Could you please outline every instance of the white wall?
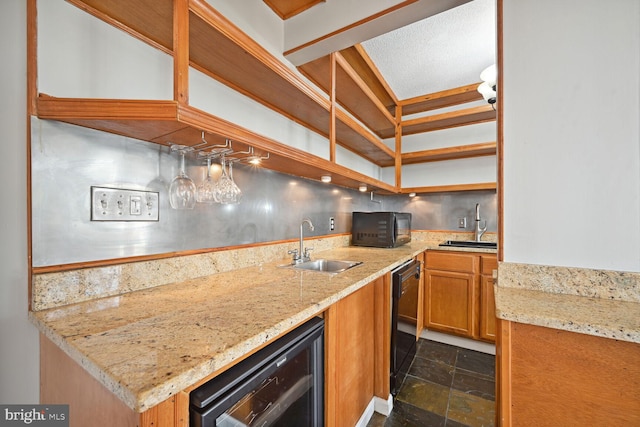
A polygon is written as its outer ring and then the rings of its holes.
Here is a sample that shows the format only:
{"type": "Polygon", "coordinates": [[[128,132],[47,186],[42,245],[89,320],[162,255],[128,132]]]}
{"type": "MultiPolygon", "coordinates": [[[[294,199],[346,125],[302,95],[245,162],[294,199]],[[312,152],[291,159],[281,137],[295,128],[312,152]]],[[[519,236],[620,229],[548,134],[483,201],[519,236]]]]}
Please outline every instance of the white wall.
{"type": "MultiPolygon", "coordinates": [[[[441,161],[408,165],[402,166],[402,187],[443,186],[447,185],[466,184],[496,182],[497,178],[496,171],[496,155],[471,158],[441,161]]],[[[383,176],[386,178],[393,174],[394,168],[383,168],[383,176]]]]}
{"type": "Polygon", "coordinates": [[[2,166],[0,170],[1,191],[3,202],[0,206],[0,310],[0,404],[39,403],[39,351],[37,330],[27,320],[28,284],[26,185],[26,128],[26,2],[22,0],[5,0],[0,3],[0,51],[4,60],[0,80],[0,90],[4,104],[0,118],[0,128],[2,132],[2,166]]]}
{"type": "Polygon", "coordinates": [[[504,96],[504,260],[512,262],[582,267],[640,272],[640,3],[636,0],[618,0],[611,2],[596,0],[504,0],[504,87],[499,96],[504,96]]]}

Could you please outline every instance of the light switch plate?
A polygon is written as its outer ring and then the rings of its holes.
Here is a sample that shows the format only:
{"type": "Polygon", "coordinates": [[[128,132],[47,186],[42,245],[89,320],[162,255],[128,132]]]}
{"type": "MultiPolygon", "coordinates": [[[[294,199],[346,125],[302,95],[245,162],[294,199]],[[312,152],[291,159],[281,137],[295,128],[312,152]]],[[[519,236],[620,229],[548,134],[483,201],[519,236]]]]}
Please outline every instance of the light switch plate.
{"type": "Polygon", "coordinates": [[[458,219],[458,228],[466,228],[466,217],[461,217],[459,218],[458,219]]]}
{"type": "Polygon", "coordinates": [[[159,221],[159,194],[158,192],[91,186],[91,221],[159,221]]]}

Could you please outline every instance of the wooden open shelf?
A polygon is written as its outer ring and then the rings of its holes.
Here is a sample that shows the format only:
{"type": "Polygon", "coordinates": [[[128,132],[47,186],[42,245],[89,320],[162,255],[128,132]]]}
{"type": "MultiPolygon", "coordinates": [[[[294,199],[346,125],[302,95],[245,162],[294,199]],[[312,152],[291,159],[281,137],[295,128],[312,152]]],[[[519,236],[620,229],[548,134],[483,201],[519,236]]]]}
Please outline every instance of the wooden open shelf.
{"type": "Polygon", "coordinates": [[[420,133],[428,132],[462,126],[487,122],[496,120],[496,111],[488,104],[483,106],[475,107],[464,109],[407,120],[401,122],[402,128],[402,135],[410,135],[420,133]]]}
{"type": "Polygon", "coordinates": [[[477,90],[478,86],[480,82],[452,89],[424,95],[399,101],[398,105],[402,107],[402,115],[408,115],[444,108],[476,101],[483,100],[482,96],[477,90]]]}
{"type": "Polygon", "coordinates": [[[180,144],[192,146],[202,142],[202,131],[206,132],[206,140],[209,145],[217,145],[224,144],[226,138],[233,140],[234,148],[245,150],[251,145],[259,156],[269,152],[270,158],[263,163],[263,167],[280,172],[319,181],[322,175],[332,175],[332,183],[351,188],[356,188],[362,183],[366,184],[373,190],[395,192],[395,187],[349,169],[330,161],[267,138],[229,122],[190,106],[183,106],[174,101],[91,99],[58,98],[40,95],[37,100],[38,117],[42,119],[50,119],[152,142],[162,145],[180,144]]]}
{"type": "Polygon", "coordinates": [[[402,188],[400,193],[404,194],[417,193],[415,194],[426,193],[433,193],[452,192],[467,191],[490,190],[497,190],[497,182],[487,182],[485,183],[457,184],[451,185],[434,186],[414,187],[402,188]]]}
{"type": "Polygon", "coordinates": [[[481,156],[496,155],[497,149],[496,141],[490,142],[460,146],[456,146],[436,149],[405,153],[402,154],[402,165],[438,161],[459,159],[477,157],[481,156]]]}

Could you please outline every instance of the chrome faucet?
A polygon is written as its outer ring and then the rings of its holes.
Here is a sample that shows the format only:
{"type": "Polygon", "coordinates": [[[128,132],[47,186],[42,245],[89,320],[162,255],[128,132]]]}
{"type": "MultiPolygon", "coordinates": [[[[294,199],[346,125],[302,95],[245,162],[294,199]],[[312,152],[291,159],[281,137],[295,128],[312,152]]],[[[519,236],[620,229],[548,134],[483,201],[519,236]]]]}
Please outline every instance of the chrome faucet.
{"type": "Polygon", "coordinates": [[[314,248],[304,248],[304,236],[303,229],[305,223],[307,223],[311,231],[313,231],[314,227],[310,219],[306,218],[301,221],[300,228],[299,249],[290,250],[288,253],[293,255],[292,263],[296,264],[308,261],[310,260],[310,256],[309,252],[314,248]]]}
{"type": "Polygon", "coordinates": [[[474,240],[478,242],[481,241],[481,237],[485,232],[487,228],[486,223],[486,219],[484,222],[484,227],[480,226],[481,219],[480,218],[480,209],[479,204],[476,204],[475,210],[476,208],[475,227],[475,233],[474,240]]]}

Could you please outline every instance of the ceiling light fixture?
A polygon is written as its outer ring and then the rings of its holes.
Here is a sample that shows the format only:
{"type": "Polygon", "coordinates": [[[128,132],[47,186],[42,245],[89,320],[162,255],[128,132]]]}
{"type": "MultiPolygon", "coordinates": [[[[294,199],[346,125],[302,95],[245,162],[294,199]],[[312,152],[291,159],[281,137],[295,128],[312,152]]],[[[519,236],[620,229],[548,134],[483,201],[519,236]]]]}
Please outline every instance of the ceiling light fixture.
{"type": "Polygon", "coordinates": [[[477,88],[478,92],[482,95],[486,102],[488,102],[495,109],[496,98],[497,94],[496,92],[497,76],[497,68],[495,64],[493,64],[482,71],[480,75],[482,82],[477,88]]]}
{"type": "Polygon", "coordinates": [[[321,176],[321,181],[324,183],[330,183],[332,179],[332,177],[328,175],[325,175],[321,176]]]}

